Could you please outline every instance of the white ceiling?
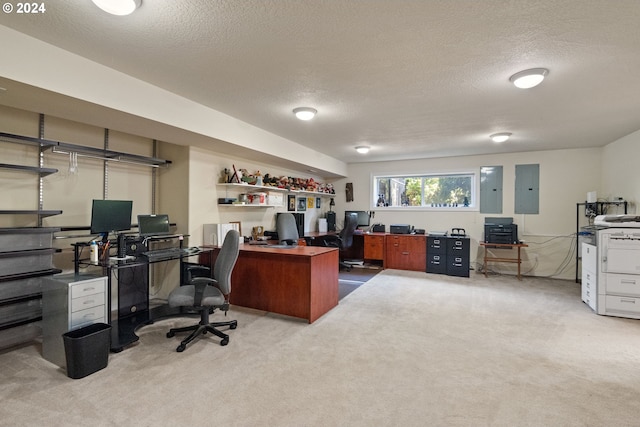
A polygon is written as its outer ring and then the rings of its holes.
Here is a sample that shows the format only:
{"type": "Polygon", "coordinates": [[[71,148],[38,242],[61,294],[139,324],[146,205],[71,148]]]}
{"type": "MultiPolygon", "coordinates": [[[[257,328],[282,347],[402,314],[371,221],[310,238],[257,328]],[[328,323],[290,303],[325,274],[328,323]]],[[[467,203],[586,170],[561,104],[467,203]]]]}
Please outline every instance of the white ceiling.
{"type": "Polygon", "coordinates": [[[602,146],[640,128],[640,1],[634,0],[439,0],[143,0],[141,8],[128,17],[113,17],[96,8],[90,0],[49,0],[44,14],[0,14],[1,24],[137,78],[345,162],[420,158],[602,146]],[[507,81],[513,73],[533,67],[545,67],[551,71],[542,85],[530,90],[517,89],[507,81]],[[294,120],[292,108],[310,105],[320,112],[312,122],[294,120]],[[489,134],[504,131],[514,133],[509,143],[495,144],[488,139],[489,134]],[[370,145],[373,151],[363,156],[354,151],[356,145],[370,145]]]}

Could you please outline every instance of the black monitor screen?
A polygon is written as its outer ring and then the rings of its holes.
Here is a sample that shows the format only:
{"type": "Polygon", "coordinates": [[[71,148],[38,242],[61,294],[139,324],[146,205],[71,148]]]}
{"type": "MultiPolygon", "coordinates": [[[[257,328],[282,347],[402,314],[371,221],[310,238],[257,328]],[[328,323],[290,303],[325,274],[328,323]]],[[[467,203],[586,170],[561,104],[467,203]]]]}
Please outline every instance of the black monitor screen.
{"type": "Polygon", "coordinates": [[[138,219],[139,235],[144,236],[165,235],[170,233],[170,225],[168,215],[164,214],[160,214],[156,215],[138,215],[138,219]]]}
{"type": "Polygon", "coordinates": [[[351,214],[356,214],[358,218],[358,226],[361,227],[366,227],[370,225],[370,217],[368,212],[366,211],[345,211],[345,216],[347,216],[351,214]]]}
{"type": "Polygon", "coordinates": [[[98,233],[106,235],[111,232],[127,230],[131,229],[132,201],[110,200],[93,200],[92,204],[91,225],[91,233],[98,233]]]}

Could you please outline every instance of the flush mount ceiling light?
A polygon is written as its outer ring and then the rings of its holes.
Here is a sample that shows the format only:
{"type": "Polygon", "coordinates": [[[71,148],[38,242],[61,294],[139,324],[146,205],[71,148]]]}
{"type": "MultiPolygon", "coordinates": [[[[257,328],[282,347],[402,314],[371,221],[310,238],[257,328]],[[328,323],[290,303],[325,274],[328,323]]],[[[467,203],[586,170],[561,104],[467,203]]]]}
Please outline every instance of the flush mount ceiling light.
{"type": "Polygon", "coordinates": [[[504,142],[508,140],[512,134],[512,133],[507,132],[503,132],[501,133],[497,133],[490,135],[490,137],[494,142],[499,143],[504,142]]]}
{"type": "Polygon", "coordinates": [[[142,0],[91,0],[94,4],[104,11],[111,14],[121,16],[128,15],[134,12],[138,8],[140,7],[142,0]]]}
{"type": "Polygon", "coordinates": [[[366,154],[370,151],[370,147],[368,146],[358,146],[355,148],[358,153],[362,154],[366,154]]]}
{"type": "Polygon", "coordinates": [[[305,121],[313,119],[316,114],[317,114],[317,110],[313,108],[307,107],[300,107],[293,109],[293,112],[299,120],[303,120],[305,121]]]}
{"type": "Polygon", "coordinates": [[[509,80],[517,87],[522,89],[526,89],[534,87],[541,83],[548,74],[549,70],[542,68],[535,68],[533,69],[525,70],[517,73],[511,76],[509,80]]]}

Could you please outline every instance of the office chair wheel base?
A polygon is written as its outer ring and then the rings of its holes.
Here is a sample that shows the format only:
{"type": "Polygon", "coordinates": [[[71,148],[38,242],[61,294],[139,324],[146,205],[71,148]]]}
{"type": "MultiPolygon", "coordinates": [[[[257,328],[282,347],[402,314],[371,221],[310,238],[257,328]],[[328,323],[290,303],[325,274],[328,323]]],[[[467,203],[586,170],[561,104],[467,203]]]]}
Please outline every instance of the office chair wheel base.
{"type": "Polygon", "coordinates": [[[237,323],[233,323],[229,326],[231,328],[229,329],[233,329],[232,330],[237,328],[237,323]]]}
{"type": "Polygon", "coordinates": [[[186,349],[186,345],[182,344],[178,346],[176,350],[178,352],[182,352],[186,349]]]}
{"type": "Polygon", "coordinates": [[[175,336],[175,332],[171,331],[167,332],[166,336],[167,338],[171,338],[175,336]]]}
{"type": "Polygon", "coordinates": [[[229,339],[227,338],[225,338],[221,340],[220,344],[221,346],[225,346],[229,343],[229,339]]]}

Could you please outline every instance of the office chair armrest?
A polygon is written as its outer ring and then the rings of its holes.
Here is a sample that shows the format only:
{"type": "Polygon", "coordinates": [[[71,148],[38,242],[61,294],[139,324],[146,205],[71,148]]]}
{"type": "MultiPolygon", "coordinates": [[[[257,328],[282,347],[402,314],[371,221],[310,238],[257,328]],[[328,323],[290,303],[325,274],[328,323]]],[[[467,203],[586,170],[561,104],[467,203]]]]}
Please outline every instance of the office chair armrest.
{"type": "Polygon", "coordinates": [[[328,247],[335,247],[339,248],[342,247],[342,239],[337,235],[328,235],[323,238],[323,246],[328,247]]]}
{"type": "MultiPolygon", "coordinates": [[[[218,283],[215,279],[206,277],[196,277],[191,280],[188,284],[195,286],[194,303],[195,306],[201,306],[202,301],[205,288],[208,286],[213,286],[219,289],[218,283]]],[[[225,300],[227,300],[227,296],[225,296],[225,300]]]]}

